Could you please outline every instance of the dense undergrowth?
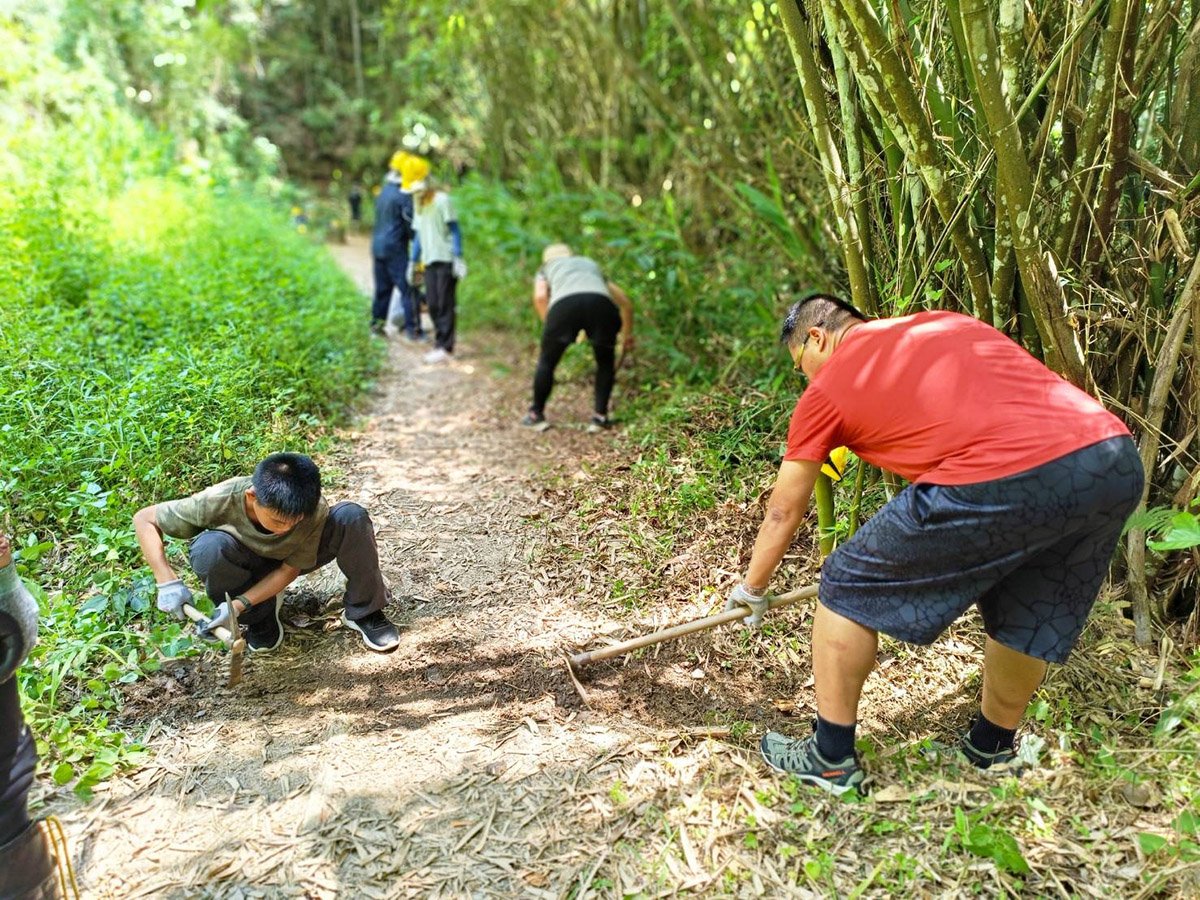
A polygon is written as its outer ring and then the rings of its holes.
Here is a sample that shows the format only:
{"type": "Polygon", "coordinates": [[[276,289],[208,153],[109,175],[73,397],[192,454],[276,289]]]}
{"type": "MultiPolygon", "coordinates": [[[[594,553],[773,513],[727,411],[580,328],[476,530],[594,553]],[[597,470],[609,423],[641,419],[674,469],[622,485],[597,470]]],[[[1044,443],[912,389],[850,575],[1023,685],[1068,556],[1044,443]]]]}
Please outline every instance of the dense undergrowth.
{"type": "Polygon", "coordinates": [[[44,613],[41,642],[19,675],[27,712],[58,782],[72,781],[84,792],[137,748],[111,724],[119,705],[118,686],[156,670],[164,658],[187,652],[192,639],[152,609],[153,590],[143,572],[129,517],[139,505],[192,491],[245,470],[264,454],[277,449],[310,450],[359,391],[379,356],[364,332],[362,298],[321,249],[293,233],[283,217],[249,196],[223,196],[170,179],[140,180],[78,213],[79,192],[65,188],[42,197],[9,193],[0,202],[0,467],[8,524],[19,550],[17,563],[28,582],[41,586],[44,613]]]}

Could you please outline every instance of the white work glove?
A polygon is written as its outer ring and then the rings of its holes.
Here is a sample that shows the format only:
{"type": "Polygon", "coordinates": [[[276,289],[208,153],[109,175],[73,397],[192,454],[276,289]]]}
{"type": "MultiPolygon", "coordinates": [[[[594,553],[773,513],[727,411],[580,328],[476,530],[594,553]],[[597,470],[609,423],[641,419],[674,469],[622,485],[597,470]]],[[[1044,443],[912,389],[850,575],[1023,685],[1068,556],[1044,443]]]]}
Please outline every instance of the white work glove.
{"type": "Polygon", "coordinates": [[[231,623],[230,602],[239,604],[239,615],[250,609],[251,605],[246,597],[239,595],[232,600],[223,602],[216,607],[212,616],[198,623],[196,627],[197,633],[204,639],[217,639],[213,631],[218,627],[230,629],[231,623]]]}
{"type": "Polygon", "coordinates": [[[464,259],[460,256],[454,256],[452,263],[452,273],[454,278],[460,281],[466,278],[467,272],[467,267],[464,259]]]}
{"type": "Polygon", "coordinates": [[[725,612],[738,608],[749,608],[751,614],[743,619],[744,624],[753,628],[759,627],[763,617],[769,607],[769,597],[764,590],[756,594],[742,582],[728,596],[725,607],[725,612]]]}
{"type": "Polygon", "coordinates": [[[412,284],[413,286],[416,268],[416,263],[412,261],[409,261],[406,268],[405,274],[405,278],[410,287],[412,284]]]}
{"type": "Polygon", "coordinates": [[[157,585],[157,608],[172,615],[177,619],[184,620],[186,616],[183,610],[184,604],[193,603],[193,594],[179,578],[165,583],[157,585]]]}

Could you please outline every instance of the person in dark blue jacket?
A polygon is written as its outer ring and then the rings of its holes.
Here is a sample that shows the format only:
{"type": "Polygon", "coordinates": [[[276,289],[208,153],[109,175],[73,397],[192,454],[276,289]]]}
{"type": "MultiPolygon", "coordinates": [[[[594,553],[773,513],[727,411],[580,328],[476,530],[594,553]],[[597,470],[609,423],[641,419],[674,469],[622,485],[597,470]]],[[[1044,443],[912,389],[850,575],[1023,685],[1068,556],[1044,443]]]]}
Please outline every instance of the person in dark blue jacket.
{"type": "Polygon", "coordinates": [[[372,250],[375,288],[372,306],[372,331],[383,336],[394,289],[399,291],[404,317],[404,333],[410,338],[418,340],[421,336],[420,322],[413,307],[410,287],[406,278],[406,269],[409,247],[413,234],[413,203],[411,194],[402,189],[400,170],[403,164],[411,155],[399,150],[391,159],[389,172],[376,199],[372,250]]]}

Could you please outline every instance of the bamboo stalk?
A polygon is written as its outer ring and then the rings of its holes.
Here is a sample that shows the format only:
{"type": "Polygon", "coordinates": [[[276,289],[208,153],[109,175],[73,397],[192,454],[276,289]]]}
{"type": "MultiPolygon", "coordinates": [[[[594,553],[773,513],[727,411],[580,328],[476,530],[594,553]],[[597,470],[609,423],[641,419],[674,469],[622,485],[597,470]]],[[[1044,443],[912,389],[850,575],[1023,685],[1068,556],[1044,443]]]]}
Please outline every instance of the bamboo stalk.
{"type": "Polygon", "coordinates": [[[901,61],[887,39],[873,8],[863,0],[821,0],[837,30],[837,37],[846,51],[857,76],[857,85],[872,101],[924,183],[962,261],[976,316],[984,321],[992,321],[990,278],[982,246],[967,216],[955,217],[956,199],[949,177],[951,173],[942,145],[901,61]]]}
{"type": "Polygon", "coordinates": [[[812,35],[808,24],[801,12],[799,0],[782,0],[778,6],[803,91],[813,137],[822,165],[822,174],[832,203],[853,299],[868,309],[876,306],[871,283],[866,268],[862,238],[857,218],[849,213],[854,201],[849,192],[837,145],[833,136],[821,78],[811,46],[812,35]]]}
{"type": "MultiPolygon", "coordinates": [[[[1151,488],[1151,480],[1161,441],[1161,429],[1169,395],[1191,320],[1194,315],[1200,322],[1200,252],[1195,256],[1188,279],[1178,299],[1155,363],[1153,379],[1149,393],[1139,449],[1145,476],[1145,482],[1138,510],[1145,511],[1151,488]]],[[[1146,575],[1146,532],[1144,528],[1131,528],[1127,534],[1127,550],[1129,562],[1127,577],[1131,595],[1136,642],[1147,647],[1152,641],[1153,610],[1151,606],[1146,575]]]]}
{"type": "Polygon", "coordinates": [[[1065,302],[1050,260],[1043,252],[1037,229],[1033,173],[1021,145],[1020,128],[1011,107],[1006,103],[1001,90],[997,43],[990,16],[990,6],[983,0],[963,0],[960,7],[967,55],[973,68],[976,85],[996,154],[999,191],[1004,192],[1015,255],[1027,298],[1046,352],[1046,362],[1081,387],[1090,387],[1090,379],[1076,332],[1072,328],[1065,302]]]}

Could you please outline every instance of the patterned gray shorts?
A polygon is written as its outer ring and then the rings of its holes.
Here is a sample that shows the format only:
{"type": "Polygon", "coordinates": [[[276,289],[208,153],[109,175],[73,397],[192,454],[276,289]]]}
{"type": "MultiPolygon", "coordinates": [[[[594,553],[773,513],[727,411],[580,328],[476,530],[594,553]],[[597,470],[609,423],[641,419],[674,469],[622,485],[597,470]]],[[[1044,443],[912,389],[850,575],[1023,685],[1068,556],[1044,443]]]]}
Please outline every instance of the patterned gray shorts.
{"type": "Polygon", "coordinates": [[[1064,662],[1079,637],[1104,578],[1123,525],[1140,500],[1144,474],[1134,443],[1129,437],[1116,436],[1017,475],[972,485],[911,484],[824,562],[819,593],[821,603],[834,612],[870,628],[911,643],[928,644],[973,604],[978,605],[988,635],[1009,648],[1051,662],[1064,662]]]}

